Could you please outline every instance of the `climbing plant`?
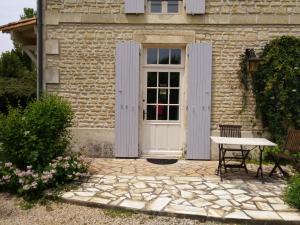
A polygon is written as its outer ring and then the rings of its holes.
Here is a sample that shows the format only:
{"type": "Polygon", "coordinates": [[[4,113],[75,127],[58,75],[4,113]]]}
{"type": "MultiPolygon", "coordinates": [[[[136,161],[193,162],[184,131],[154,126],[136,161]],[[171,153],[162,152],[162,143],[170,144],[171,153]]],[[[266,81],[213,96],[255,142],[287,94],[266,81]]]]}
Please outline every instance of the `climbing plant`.
{"type": "Polygon", "coordinates": [[[289,127],[300,128],[300,38],[289,36],[282,36],[271,41],[264,47],[260,58],[261,58],[257,71],[253,75],[252,79],[253,91],[255,95],[257,111],[261,116],[264,127],[266,127],[276,142],[281,143],[289,127]]]}
{"type": "Polygon", "coordinates": [[[247,49],[244,54],[241,54],[240,57],[240,64],[239,78],[241,83],[243,87],[242,106],[242,111],[244,111],[246,109],[247,105],[247,99],[249,88],[250,72],[249,74],[248,67],[248,60],[250,55],[250,51],[252,50],[247,49]]]}

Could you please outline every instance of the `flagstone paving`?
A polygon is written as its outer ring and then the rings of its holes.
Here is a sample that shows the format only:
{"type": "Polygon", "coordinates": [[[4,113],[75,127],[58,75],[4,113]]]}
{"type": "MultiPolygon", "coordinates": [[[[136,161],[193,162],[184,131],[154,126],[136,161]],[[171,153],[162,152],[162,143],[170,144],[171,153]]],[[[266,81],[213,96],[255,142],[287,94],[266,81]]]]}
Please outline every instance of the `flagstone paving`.
{"type": "Polygon", "coordinates": [[[245,220],[281,221],[300,222],[300,212],[285,204],[282,198],[282,194],[286,185],[284,180],[280,179],[266,179],[265,183],[253,178],[252,172],[241,178],[233,176],[221,182],[219,178],[214,175],[216,166],[216,162],[209,162],[206,168],[200,168],[197,166],[208,162],[197,162],[193,169],[194,161],[177,162],[177,171],[175,170],[176,164],[170,165],[161,165],[164,169],[157,170],[157,165],[151,165],[145,166],[148,163],[144,160],[136,160],[140,166],[144,164],[144,169],[134,164],[130,169],[130,160],[124,163],[121,167],[122,161],[115,160],[105,160],[99,167],[99,162],[93,162],[92,167],[93,174],[76,189],[62,194],[63,199],[73,202],[95,205],[116,207],[120,207],[147,212],[167,214],[177,214],[194,216],[198,216],[202,218],[208,218],[236,220],[240,221],[245,220]],[[184,170],[186,164],[191,163],[189,173],[198,175],[196,176],[190,176],[183,172],[181,177],[179,171],[184,170]],[[98,172],[103,174],[96,174],[95,167],[98,167],[98,172]],[[118,169],[114,171],[116,164],[118,169]],[[152,175],[148,174],[152,171],[152,175]]]}

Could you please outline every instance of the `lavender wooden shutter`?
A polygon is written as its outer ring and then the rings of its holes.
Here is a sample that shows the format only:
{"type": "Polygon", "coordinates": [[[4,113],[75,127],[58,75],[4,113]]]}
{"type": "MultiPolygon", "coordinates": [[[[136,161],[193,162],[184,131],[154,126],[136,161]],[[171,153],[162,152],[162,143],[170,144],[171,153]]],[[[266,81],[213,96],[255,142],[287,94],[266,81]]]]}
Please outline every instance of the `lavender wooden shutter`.
{"type": "Polygon", "coordinates": [[[125,13],[128,14],[143,14],[145,11],[145,0],[125,0],[125,13]]]}
{"type": "Polygon", "coordinates": [[[116,66],[116,89],[115,116],[115,136],[116,134],[115,143],[115,157],[138,157],[138,109],[139,87],[139,54],[140,44],[133,42],[126,42],[124,43],[118,43],[116,47],[116,58],[115,62],[116,66]]]}
{"type": "Polygon", "coordinates": [[[195,15],[196,14],[205,14],[205,0],[186,0],[186,13],[189,14],[195,15]]]}
{"type": "Polygon", "coordinates": [[[188,61],[189,59],[188,68],[188,120],[187,143],[187,159],[200,159],[205,160],[210,159],[210,126],[211,110],[210,112],[211,104],[211,88],[212,66],[212,44],[207,43],[188,44],[188,61]]]}

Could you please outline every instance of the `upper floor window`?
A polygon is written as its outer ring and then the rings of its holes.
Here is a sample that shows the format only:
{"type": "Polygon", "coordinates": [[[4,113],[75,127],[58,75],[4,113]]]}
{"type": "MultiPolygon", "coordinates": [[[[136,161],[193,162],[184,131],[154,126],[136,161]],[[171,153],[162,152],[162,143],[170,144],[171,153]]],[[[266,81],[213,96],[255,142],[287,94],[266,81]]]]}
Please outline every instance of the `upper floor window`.
{"type": "Polygon", "coordinates": [[[178,13],[179,11],[180,5],[182,5],[182,0],[148,0],[148,5],[150,9],[150,13],[178,13]]]}

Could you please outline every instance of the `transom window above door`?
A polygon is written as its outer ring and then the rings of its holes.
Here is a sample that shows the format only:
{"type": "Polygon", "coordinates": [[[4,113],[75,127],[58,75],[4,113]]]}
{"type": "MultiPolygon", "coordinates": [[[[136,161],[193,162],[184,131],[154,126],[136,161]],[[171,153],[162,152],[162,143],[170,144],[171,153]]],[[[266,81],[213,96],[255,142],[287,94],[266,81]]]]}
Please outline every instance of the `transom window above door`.
{"type": "Polygon", "coordinates": [[[163,65],[167,64],[172,65],[178,65],[182,64],[181,54],[182,52],[180,48],[148,48],[147,51],[147,64],[158,64],[163,65]]]}
{"type": "Polygon", "coordinates": [[[147,10],[151,13],[179,13],[182,6],[182,0],[148,0],[148,4],[149,10],[147,10]]]}

